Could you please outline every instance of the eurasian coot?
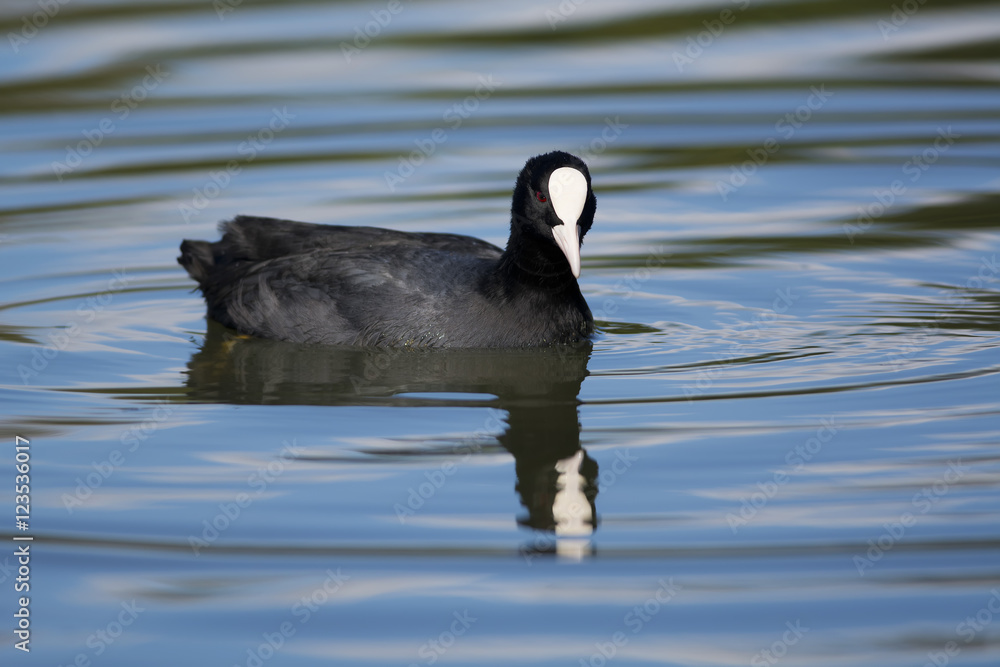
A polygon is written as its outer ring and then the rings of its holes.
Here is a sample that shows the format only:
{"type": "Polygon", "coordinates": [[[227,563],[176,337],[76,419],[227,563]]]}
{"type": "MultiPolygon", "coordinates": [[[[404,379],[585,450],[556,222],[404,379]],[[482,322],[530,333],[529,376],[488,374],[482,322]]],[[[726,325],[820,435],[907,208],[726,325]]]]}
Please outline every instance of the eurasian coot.
{"type": "Polygon", "coordinates": [[[221,224],[222,240],[214,242],[184,240],[178,261],[198,283],[207,303],[209,316],[243,334],[286,341],[342,345],[487,348],[542,346],[578,342],[593,333],[593,318],[578,286],[581,241],[593,222],[596,206],[588,169],[580,158],[559,150],[529,159],[518,176],[513,193],[511,231],[506,250],[469,236],[441,233],[411,233],[377,228],[310,224],[277,219],[240,216],[221,224]]]}

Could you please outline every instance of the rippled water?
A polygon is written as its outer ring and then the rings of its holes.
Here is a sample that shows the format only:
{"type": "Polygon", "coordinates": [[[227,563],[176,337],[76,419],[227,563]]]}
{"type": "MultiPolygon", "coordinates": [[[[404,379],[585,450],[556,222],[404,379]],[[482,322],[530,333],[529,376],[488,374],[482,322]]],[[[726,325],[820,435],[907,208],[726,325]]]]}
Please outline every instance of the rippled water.
{"type": "Polygon", "coordinates": [[[994,665],[1000,662],[1000,351],[1000,218],[1000,5],[986,2],[536,2],[472,3],[76,0],[5,3],[0,13],[5,55],[0,62],[0,377],[6,546],[0,554],[0,607],[8,620],[18,606],[13,536],[32,535],[30,656],[4,630],[2,664],[361,664],[994,665]],[[582,287],[602,330],[590,348],[492,353],[334,350],[241,339],[204,319],[204,304],[175,259],[181,238],[216,239],[215,224],[238,213],[471,234],[503,245],[513,179],[526,157],[556,148],[577,152],[592,166],[599,213],[584,250],[582,287]],[[32,507],[28,532],[14,528],[14,435],[30,439],[32,507]]]}

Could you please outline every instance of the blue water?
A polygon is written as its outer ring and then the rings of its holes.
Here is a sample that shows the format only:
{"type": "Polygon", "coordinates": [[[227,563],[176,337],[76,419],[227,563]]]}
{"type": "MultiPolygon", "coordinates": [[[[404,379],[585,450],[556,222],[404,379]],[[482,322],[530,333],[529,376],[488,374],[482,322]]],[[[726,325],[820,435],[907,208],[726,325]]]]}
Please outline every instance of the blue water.
{"type": "Polygon", "coordinates": [[[5,55],[0,61],[0,427],[4,440],[0,575],[0,664],[64,665],[470,665],[994,665],[1000,663],[1000,345],[1000,198],[1000,7],[995,3],[728,2],[372,3],[75,0],[66,4],[6,3],[0,12],[5,55]],[[581,286],[601,329],[589,348],[529,351],[385,351],[327,349],[244,339],[205,319],[203,302],[175,260],[181,238],[215,239],[217,222],[241,213],[332,223],[460,233],[505,243],[513,178],[528,157],[554,148],[576,152],[591,167],[599,211],[583,250],[581,286]],[[29,439],[31,514],[24,531],[15,524],[15,436],[29,439]],[[30,591],[17,592],[17,537],[30,536],[30,591]],[[18,649],[13,614],[30,595],[30,654],[18,649]]]}

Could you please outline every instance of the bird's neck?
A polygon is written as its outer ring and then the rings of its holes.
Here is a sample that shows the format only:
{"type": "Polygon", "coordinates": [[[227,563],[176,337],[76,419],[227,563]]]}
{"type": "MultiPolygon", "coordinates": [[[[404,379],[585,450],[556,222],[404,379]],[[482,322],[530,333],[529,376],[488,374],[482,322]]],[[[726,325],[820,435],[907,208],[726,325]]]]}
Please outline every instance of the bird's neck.
{"type": "Polygon", "coordinates": [[[563,288],[578,289],[577,282],[570,269],[569,264],[562,252],[555,244],[525,239],[515,231],[511,236],[497,266],[497,274],[505,282],[534,286],[548,290],[555,290],[563,288]]]}

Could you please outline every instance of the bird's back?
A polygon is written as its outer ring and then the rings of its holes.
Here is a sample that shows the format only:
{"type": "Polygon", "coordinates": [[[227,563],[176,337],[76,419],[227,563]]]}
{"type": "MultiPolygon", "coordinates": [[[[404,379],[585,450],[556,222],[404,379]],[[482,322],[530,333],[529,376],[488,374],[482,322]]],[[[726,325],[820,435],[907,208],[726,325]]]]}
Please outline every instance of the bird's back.
{"type": "Polygon", "coordinates": [[[223,238],[217,242],[183,241],[179,261],[200,286],[208,304],[209,316],[247,334],[289,341],[334,344],[419,345],[454,344],[455,337],[467,339],[459,344],[475,344],[476,322],[477,310],[483,310],[482,280],[503,252],[492,244],[467,236],[431,233],[411,233],[368,227],[331,226],[242,216],[222,225],[223,238]]]}

